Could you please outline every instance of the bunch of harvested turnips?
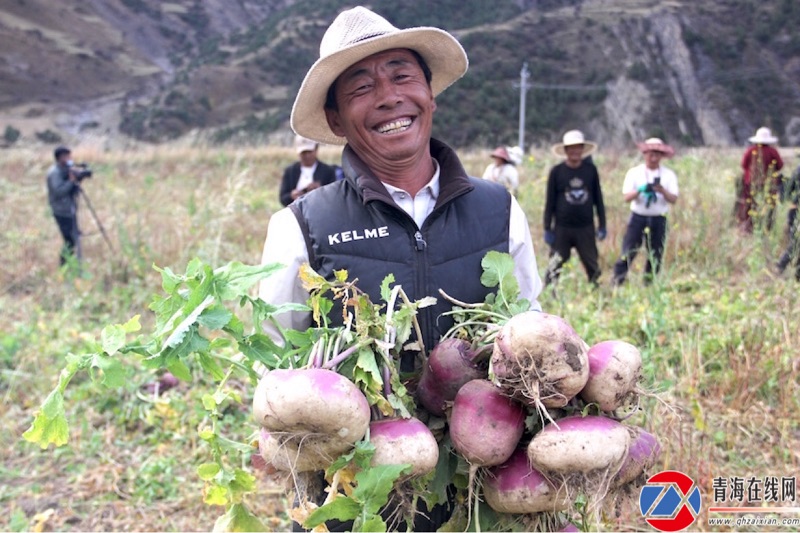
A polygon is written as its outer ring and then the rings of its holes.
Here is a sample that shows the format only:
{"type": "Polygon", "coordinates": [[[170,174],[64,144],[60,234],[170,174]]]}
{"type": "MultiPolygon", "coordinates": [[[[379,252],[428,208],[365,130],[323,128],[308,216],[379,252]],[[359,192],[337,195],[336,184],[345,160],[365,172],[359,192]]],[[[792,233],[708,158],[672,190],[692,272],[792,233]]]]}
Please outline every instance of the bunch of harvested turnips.
{"type": "Polygon", "coordinates": [[[491,252],[484,257],[482,283],[497,290],[480,303],[464,303],[442,294],[452,305],[453,326],[429,353],[417,341],[416,311],[432,303],[432,299],[411,302],[389,275],[382,286],[383,304],[374,304],[342,272],[335,282],[327,282],[306,269],[302,275],[311,295],[310,306],[324,325],[326,312],[342,312],[345,326],[315,328],[306,332],[287,332],[286,341],[297,346],[296,356],[265,372],[254,393],[253,412],[260,427],[259,452],[273,470],[285,472],[295,495],[291,517],[305,528],[321,530],[338,520],[352,531],[413,529],[416,515],[448,500],[457,502],[447,530],[554,530],[575,528],[574,523],[593,524],[627,492],[642,481],[659,456],[660,446],[652,434],[629,422],[642,394],[642,359],[635,345],[612,339],[590,346],[560,317],[530,309],[530,303],[520,298],[509,255],[491,252]],[[399,371],[399,357],[416,350],[419,372],[406,376],[399,371]]]}

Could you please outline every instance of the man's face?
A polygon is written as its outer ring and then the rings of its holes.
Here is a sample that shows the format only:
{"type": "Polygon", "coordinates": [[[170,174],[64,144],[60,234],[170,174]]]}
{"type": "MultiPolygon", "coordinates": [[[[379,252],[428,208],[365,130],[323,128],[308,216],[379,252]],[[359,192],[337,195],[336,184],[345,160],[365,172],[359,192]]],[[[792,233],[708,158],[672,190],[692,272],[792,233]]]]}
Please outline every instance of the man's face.
{"type": "Polygon", "coordinates": [[[564,148],[568,164],[572,166],[577,166],[582,160],[584,145],[582,144],[578,144],[574,145],[565,146],[564,148]]]}
{"type": "Polygon", "coordinates": [[[57,164],[62,167],[66,167],[68,162],[71,158],[71,154],[70,152],[67,152],[60,154],[57,160],[57,164]]]}
{"type": "Polygon", "coordinates": [[[374,168],[401,162],[416,157],[428,149],[432,124],[432,118],[436,105],[431,89],[417,60],[409,50],[395,49],[374,54],[351,66],[337,78],[335,90],[337,110],[326,109],[326,117],[333,132],[346,138],[349,144],[368,166],[374,168]]]}
{"type": "Polygon", "coordinates": [[[650,169],[654,170],[658,168],[663,155],[660,151],[651,150],[644,153],[646,166],[650,169]]]}
{"type": "Polygon", "coordinates": [[[302,166],[309,167],[314,165],[317,159],[317,155],[316,150],[305,150],[299,154],[299,159],[302,166]]]}

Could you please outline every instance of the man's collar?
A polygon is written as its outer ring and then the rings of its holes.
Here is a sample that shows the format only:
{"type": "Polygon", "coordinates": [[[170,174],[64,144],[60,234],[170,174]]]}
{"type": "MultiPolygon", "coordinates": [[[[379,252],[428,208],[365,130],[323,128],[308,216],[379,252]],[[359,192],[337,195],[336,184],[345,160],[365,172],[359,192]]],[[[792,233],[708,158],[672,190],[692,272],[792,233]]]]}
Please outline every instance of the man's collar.
{"type": "MultiPolygon", "coordinates": [[[[440,174],[440,166],[437,160],[433,158],[434,170],[433,177],[419,190],[422,191],[427,190],[432,198],[435,200],[439,196],[440,188],[439,182],[440,174]]],[[[396,187],[384,182],[382,182],[389,193],[393,195],[397,193],[408,193],[401,188],[396,187]]]]}

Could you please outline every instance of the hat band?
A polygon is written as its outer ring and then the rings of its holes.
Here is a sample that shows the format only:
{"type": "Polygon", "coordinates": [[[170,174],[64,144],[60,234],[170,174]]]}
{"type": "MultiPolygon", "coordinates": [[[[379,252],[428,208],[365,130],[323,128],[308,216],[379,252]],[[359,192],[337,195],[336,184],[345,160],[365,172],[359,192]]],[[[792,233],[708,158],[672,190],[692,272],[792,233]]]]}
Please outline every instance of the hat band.
{"type": "Polygon", "coordinates": [[[381,32],[369,33],[365,35],[361,36],[345,45],[346,46],[358,43],[376,37],[386,35],[390,32],[382,31],[381,32]]]}

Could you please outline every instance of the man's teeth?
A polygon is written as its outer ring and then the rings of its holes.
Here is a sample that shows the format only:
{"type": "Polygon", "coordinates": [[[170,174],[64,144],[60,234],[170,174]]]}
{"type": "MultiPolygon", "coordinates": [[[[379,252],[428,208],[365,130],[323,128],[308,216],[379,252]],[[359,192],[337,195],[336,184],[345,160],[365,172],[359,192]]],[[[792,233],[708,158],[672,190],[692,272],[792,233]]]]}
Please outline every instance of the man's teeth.
{"type": "Polygon", "coordinates": [[[381,133],[394,133],[401,132],[405,130],[411,125],[412,121],[411,119],[403,119],[384,124],[376,129],[381,133]]]}

